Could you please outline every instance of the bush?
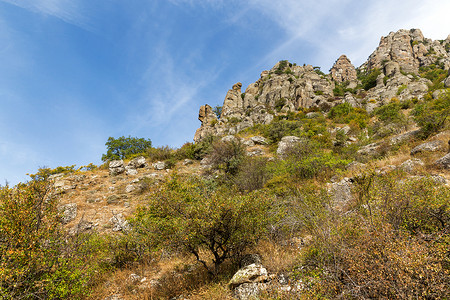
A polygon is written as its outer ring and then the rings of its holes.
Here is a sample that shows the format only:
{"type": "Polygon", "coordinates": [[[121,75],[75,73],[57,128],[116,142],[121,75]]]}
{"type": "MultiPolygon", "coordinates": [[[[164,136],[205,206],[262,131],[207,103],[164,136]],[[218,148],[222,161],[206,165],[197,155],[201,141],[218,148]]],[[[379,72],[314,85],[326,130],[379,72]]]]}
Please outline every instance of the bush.
{"type": "Polygon", "coordinates": [[[245,192],[249,192],[263,188],[265,184],[270,177],[267,168],[267,158],[249,158],[244,160],[242,164],[240,165],[239,170],[234,180],[235,185],[240,191],[245,192]]]}
{"type": "Polygon", "coordinates": [[[229,259],[238,258],[245,249],[255,244],[257,240],[261,238],[267,228],[267,213],[271,203],[270,197],[260,193],[252,193],[242,196],[233,193],[228,190],[223,193],[215,191],[207,182],[194,177],[183,179],[175,175],[163,185],[149,200],[148,206],[139,208],[134,218],[131,222],[136,231],[144,236],[156,247],[185,252],[194,255],[212,276],[218,275],[220,264],[229,259]],[[207,260],[211,256],[212,267],[207,260]]]}
{"type": "MultiPolygon", "coordinates": [[[[354,202],[350,203],[346,214],[331,215],[312,223],[308,230],[315,238],[304,254],[302,267],[298,275],[305,282],[310,282],[310,296],[328,298],[350,298],[361,299],[382,298],[391,299],[396,298],[407,299],[411,298],[446,299],[450,295],[447,287],[450,274],[450,258],[448,254],[450,243],[449,229],[450,215],[448,204],[450,189],[444,185],[438,186],[431,178],[407,179],[402,178],[400,173],[393,173],[383,176],[378,176],[370,170],[367,174],[356,178],[356,196],[354,202]]],[[[320,213],[312,213],[313,218],[320,213]]]]}
{"type": "Polygon", "coordinates": [[[148,157],[150,161],[161,161],[168,160],[173,158],[177,155],[176,154],[175,150],[174,150],[168,146],[162,146],[155,148],[151,147],[146,150],[145,155],[146,156],[148,157]]]}
{"type": "Polygon", "coordinates": [[[109,137],[105,144],[107,147],[107,153],[102,155],[102,161],[112,160],[123,159],[131,158],[139,155],[143,155],[147,149],[151,148],[152,144],[150,140],[148,139],[132,137],[131,136],[127,137],[127,138],[123,136],[118,138],[109,137]]]}
{"type": "Polygon", "coordinates": [[[438,99],[434,99],[417,104],[414,109],[412,113],[416,122],[421,128],[424,137],[428,137],[430,135],[439,131],[446,126],[450,113],[450,90],[447,90],[445,93],[440,95],[438,99]]]}
{"type": "Polygon", "coordinates": [[[349,103],[343,103],[335,106],[328,112],[328,117],[338,123],[343,123],[350,124],[357,127],[361,129],[366,128],[369,120],[369,117],[367,113],[364,109],[352,107],[349,103]]]}
{"type": "Polygon", "coordinates": [[[66,174],[71,173],[75,171],[75,165],[70,165],[72,166],[68,166],[62,167],[64,166],[58,166],[57,168],[53,169],[47,167],[43,167],[39,168],[37,173],[33,174],[26,174],[30,176],[32,180],[40,181],[48,179],[51,175],[60,174],[66,174]]]}
{"type": "Polygon", "coordinates": [[[50,196],[50,184],[43,180],[36,180],[26,184],[20,184],[14,188],[5,187],[0,189],[0,299],[48,299],[79,298],[88,293],[88,282],[97,267],[88,246],[88,239],[80,234],[72,236],[66,233],[62,227],[57,207],[57,199],[50,196]]]}
{"type": "Polygon", "coordinates": [[[377,81],[377,77],[381,74],[381,71],[377,68],[375,68],[367,74],[365,75],[360,75],[359,79],[361,80],[362,86],[366,91],[376,86],[377,81]]]}
{"type": "Polygon", "coordinates": [[[286,151],[286,158],[284,163],[284,167],[288,173],[300,179],[308,179],[320,176],[329,176],[333,171],[337,171],[344,168],[350,161],[340,159],[332,154],[321,149],[322,148],[320,144],[312,140],[304,138],[304,140],[286,151]]]}
{"type": "Polygon", "coordinates": [[[234,139],[231,141],[217,141],[212,144],[212,148],[210,153],[208,154],[208,158],[213,168],[213,169],[220,170],[224,171],[226,175],[235,175],[238,171],[241,163],[245,157],[246,152],[245,147],[238,139],[234,139]]]}
{"type": "Polygon", "coordinates": [[[398,101],[393,101],[388,104],[384,105],[379,108],[376,109],[374,113],[378,118],[380,120],[385,123],[392,123],[405,125],[406,121],[406,117],[404,115],[401,111],[401,105],[398,101]]]}

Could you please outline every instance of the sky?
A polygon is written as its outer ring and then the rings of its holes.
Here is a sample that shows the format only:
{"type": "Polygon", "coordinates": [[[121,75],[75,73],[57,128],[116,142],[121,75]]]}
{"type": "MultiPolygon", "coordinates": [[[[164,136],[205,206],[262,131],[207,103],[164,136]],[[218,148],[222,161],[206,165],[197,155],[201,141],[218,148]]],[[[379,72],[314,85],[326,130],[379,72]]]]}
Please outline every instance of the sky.
{"type": "Polygon", "coordinates": [[[243,82],[243,89],[259,78],[261,71],[272,68],[277,61],[286,59],[293,63],[317,65],[326,73],[341,54],[346,54],[355,66],[361,65],[376,48],[381,37],[399,29],[420,28],[427,38],[444,39],[450,34],[450,0],[384,0],[372,1],[350,0],[142,0],[0,0],[0,184],[24,182],[41,167],[100,164],[108,137],[128,136],[151,139],[154,146],[179,147],[186,142],[192,142],[195,131],[199,126],[198,111],[201,104],[222,105],[226,92],[237,82],[243,82]]]}

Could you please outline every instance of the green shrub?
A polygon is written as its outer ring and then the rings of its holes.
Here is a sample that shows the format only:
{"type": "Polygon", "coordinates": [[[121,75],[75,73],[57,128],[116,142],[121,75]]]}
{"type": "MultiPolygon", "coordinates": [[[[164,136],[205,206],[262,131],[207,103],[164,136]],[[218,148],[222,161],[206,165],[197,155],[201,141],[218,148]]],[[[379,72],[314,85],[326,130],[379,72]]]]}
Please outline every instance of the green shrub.
{"type": "Polygon", "coordinates": [[[440,130],[446,126],[450,113],[450,92],[448,89],[446,92],[440,95],[437,99],[433,99],[419,103],[415,107],[412,113],[416,122],[421,128],[424,138],[440,130]]]}
{"type": "Polygon", "coordinates": [[[407,85],[404,84],[400,86],[397,91],[397,95],[400,95],[406,88],[407,90],[407,85]]]}
{"type": "Polygon", "coordinates": [[[240,165],[244,159],[246,154],[245,147],[238,139],[236,139],[229,141],[217,141],[212,144],[212,148],[208,155],[208,159],[212,165],[213,169],[220,170],[224,171],[226,175],[234,175],[238,172],[240,165]]]}
{"type": "Polygon", "coordinates": [[[360,78],[362,85],[362,86],[366,91],[376,86],[377,77],[381,74],[381,71],[377,68],[375,68],[368,73],[366,74],[360,74],[359,80],[360,78]]]}
{"type": "Polygon", "coordinates": [[[36,181],[44,180],[48,179],[50,175],[61,174],[66,174],[71,173],[75,171],[75,165],[70,165],[72,166],[68,166],[62,167],[64,166],[58,166],[57,168],[53,169],[47,167],[43,167],[39,168],[37,173],[33,174],[26,174],[30,176],[32,180],[38,180],[36,181]]]}
{"type": "Polygon", "coordinates": [[[240,166],[238,172],[235,177],[234,182],[236,186],[240,191],[245,192],[249,192],[263,188],[266,182],[270,179],[270,175],[267,169],[267,158],[246,158],[240,166]]]}
{"type": "Polygon", "coordinates": [[[215,106],[213,109],[213,111],[216,115],[219,120],[222,112],[222,106],[215,106]]]}
{"type": "Polygon", "coordinates": [[[402,112],[401,109],[401,105],[398,101],[393,101],[388,104],[382,106],[378,108],[373,112],[377,116],[379,120],[387,124],[390,123],[401,124],[405,124],[406,120],[406,118],[402,112]]]}
{"type": "Polygon", "coordinates": [[[283,108],[286,103],[286,99],[282,98],[275,100],[275,107],[274,105],[275,110],[279,112],[283,108]]]}
{"type": "Polygon", "coordinates": [[[269,124],[261,127],[262,134],[269,139],[270,139],[271,143],[275,143],[281,140],[283,136],[293,135],[296,136],[300,136],[302,133],[301,127],[302,123],[298,121],[288,121],[284,120],[276,121],[274,120],[269,124]]]}
{"type": "Polygon", "coordinates": [[[176,151],[168,146],[160,146],[156,148],[151,147],[146,150],[145,155],[145,156],[149,158],[150,161],[162,161],[174,158],[176,155],[176,151]]]}
{"type": "Polygon", "coordinates": [[[275,74],[279,75],[283,74],[284,70],[288,67],[289,63],[287,60],[281,60],[279,63],[279,64],[276,70],[275,69],[275,74]]]}
{"type": "Polygon", "coordinates": [[[148,206],[139,208],[132,222],[133,226],[137,232],[145,236],[156,247],[180,251],[192,254],[205,268],[213,276],[218,274],[220,265],[226,260],[237,258],[242,254],[245,249],[255,244],[266,231],[268,220],[267,215],[272,199],[266,195],[259,193],[252,193],[242,196],[228,190],[223,193],[215,191],[207,182],[194,177],[183,179],[175,175],[163,185],[149,200],[148,206]],[[210,258],[213,266],[208,262],[210,258]]]}
{"type": "Polygon", "coordinates": [[[352,107],[349,103],[343,103],[337,105],[330,109],[329,114],[328,112],[328,117],[338,123],[344,123],[356,126],[361,129],[366,128],[369,120],[369,117],[367,113],[364,109],[352,107]]]}
{"type": "Polygon", "coordinates": [[[150,140],[148,139],[132,137],[131,136],[127,137],[122,136],[118,138],[109,137],[105,145],[107,146],[107,153],[102,155],[102,161],[131,158],[145,153],[147,149],[151,148],[152,144],[150,140]]]}

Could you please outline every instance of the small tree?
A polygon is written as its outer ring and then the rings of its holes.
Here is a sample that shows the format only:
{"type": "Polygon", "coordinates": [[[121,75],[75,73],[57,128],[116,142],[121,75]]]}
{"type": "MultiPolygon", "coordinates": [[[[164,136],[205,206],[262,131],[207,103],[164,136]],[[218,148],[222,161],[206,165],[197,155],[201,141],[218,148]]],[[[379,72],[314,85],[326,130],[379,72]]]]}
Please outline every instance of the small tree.
{"type": "Polygon", "coordinates": [[[269,196],[256,193],[252,193],[242,196],[235,193],[223,193],[215,191],[204,181],[194,177],[182,179],[175,175],[158,190],[149,200],[148,206],[139,208],[135,217],[132,221],[133,227],[139,235],[144,236],[151,245],[156,248],[166,248],[191,253],[205,267],[209,274],[213,276],[217,275],[220,266],[225,260],[238,257],[248,247],[253,246],[266,230],[268,219],[267,214],[271,201],[269,196]],[[212,255],[213,266],[208,265],[207,258],[212,255]]]}
{"type": "Polygon", "coordinates": [[[102,161],[112,160],[119,159],[124,159],[132,157],[132,156],[145,153],[146,149],[151,148],[152,144],[151,140],[142,138],[132,137],[131,136],[127,137],[122,136],[118,138],[109,137],[105,144],[107,147],[107,153],[102,155],[102,161]]]}

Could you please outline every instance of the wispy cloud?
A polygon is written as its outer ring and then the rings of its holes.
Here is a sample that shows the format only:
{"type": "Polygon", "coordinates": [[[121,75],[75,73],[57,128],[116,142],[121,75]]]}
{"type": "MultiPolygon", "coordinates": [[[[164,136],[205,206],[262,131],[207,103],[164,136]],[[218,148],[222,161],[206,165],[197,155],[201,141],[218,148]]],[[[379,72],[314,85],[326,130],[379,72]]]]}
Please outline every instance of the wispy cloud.
{"type": "Polygon", "coordinates": [[[0,0],[1,1],[36,13],[40,13],[44,15],[51,16],[59,19],[65,22],[84,29],[91,31],[93,30],[92,26],[89,24],[89,20],[83,12],[82,7],[82,1],[76,0],[0,0]]]}

